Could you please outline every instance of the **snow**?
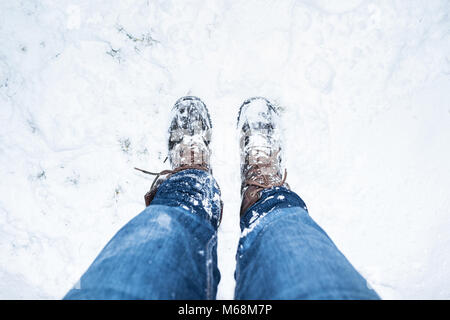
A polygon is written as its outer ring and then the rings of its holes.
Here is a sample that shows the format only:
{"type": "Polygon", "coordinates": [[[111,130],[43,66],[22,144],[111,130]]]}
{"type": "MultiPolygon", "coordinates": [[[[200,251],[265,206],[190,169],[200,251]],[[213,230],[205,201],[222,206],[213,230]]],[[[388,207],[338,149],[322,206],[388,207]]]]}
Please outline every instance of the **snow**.
{"type": "Polygon", "coordinates": [[[225,211],[218,235],[219,266],[222,275],[217,298],[233,298],[235,257],[239,236],[239,156],[236,118],[240,104],[250,96],[266,96],[282,110],[288,183],[305,200],[311,215],[384,299],[450,299],[450,169],[450,77],[450,2],[443,0],[382,0],[200,1],[132,1],[0,0],[0,235],[0,298],[60,298],[71,288],[116,231],[144,208],[144,196],[153,178],[133,170],[134,166],[155,171],[165,169],[167,129],[171,107],[180,96],[191,94],[201,97],[209,108],[213,124],[212,159],[213,172],[221,188],[225,211]]]}
{"type": "Polygon", "coordinates": [[[243,229],[240,235],[240,238],[244,238],[245,237],[250,233],[255,230],[256,227],[261,223],[262,219],[263,218],[273,211],[273,208],[266,212],[262,212],[261,214],[256,213],[254,210],[252,213],[252,217],[249,222],[249,226],[243,229]]]}

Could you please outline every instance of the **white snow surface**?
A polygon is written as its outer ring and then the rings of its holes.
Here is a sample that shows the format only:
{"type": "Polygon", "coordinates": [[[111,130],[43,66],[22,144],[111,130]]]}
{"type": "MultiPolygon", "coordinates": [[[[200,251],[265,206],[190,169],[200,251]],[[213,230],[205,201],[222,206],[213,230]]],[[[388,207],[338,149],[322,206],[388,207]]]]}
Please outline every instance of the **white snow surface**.
{"type": "Polygon", "coordinates": [[[70,289],[117,230],[144,209],[144,196],[153,178],[132,170],[134,166],[154,171],[166,169],[167,126],[171,107],[181,95],[199,95],[209,108],[213,124],[213,171],[222,191],[225,207],[218,237],[219,267],[222,275],[217,298],[233,299],[235,258],[239,235],[239,156],[236,120],[240,104],[250,96],[266,96],[282,110],[288,184],[304,199],[313,218],[325,229],[340,249],[384,299],[450,299],[450,2],[446,0],[339,0],[234,1],[172,0],[156,1],[57,0],[0,0],[0,217],[0,298],[59,299],[70,289]]]}

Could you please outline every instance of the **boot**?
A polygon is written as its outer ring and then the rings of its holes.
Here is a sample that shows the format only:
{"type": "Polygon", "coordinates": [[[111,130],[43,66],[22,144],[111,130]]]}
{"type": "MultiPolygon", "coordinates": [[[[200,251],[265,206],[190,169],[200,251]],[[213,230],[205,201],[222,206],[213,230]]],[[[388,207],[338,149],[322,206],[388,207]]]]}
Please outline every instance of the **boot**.
{"type": "Polygon", "coordinates": [[[289,186],[285,183],[286,177],[286,170],[284,170],[284,177],[282,166],[282,150],[279,123],[279,114],[272,104],[267,99],[260,97],[255,97],[247,100],[241,105],[238,118],[238,129],[240,133],[241,169],[241,197],[242,199],[240,212],[241,216],[254,204],[260,199],[262,190],[278,186],[289,186]]]}
{"type": "Polygon", "coordinates": [[[139,171],[156,176],[149,191],[144,196],[146,206],[149,206],[154,197],[159,186],[162,182],[173,174],[188,169],[197,169],[211,172],[210,161],[210,150],[209,146],[211,139],[211,132],[212,126],[209,114],[205,104],[199,98],[192,96],[187,96],[179,99],[175,104],[172,110],[172,119],[169,128],[168,157],[172,170],[165,170],[158,173],[151,172],[136,168],[139,171]]]}

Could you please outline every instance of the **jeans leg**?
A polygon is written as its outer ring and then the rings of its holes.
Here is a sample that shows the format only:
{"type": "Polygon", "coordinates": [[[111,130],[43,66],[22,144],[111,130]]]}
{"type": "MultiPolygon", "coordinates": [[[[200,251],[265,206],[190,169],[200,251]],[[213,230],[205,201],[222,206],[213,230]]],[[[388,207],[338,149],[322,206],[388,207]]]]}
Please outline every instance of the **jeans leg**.
{"type": "Polygon", "coordinates": [[[193,169],[182,171],[173,175],[161,184],[150,206],[124,226],[109,242],[81,278],[79,286],[70,290],[64,299],[215,299],[220,274],[217,267],[216,236],[221,212],[220,191],[215,181],[209,173],[193,169]]]}
{"type": "Polygon", "coordinates": [[[248,209],[241,219],[241,227],[242,231],[237,253],[236,284],[235,295],[236,299],[380,299],[373,289],[368,288],[367,283],[343,255],[324,231],[312,220],[302,199],[296,194],[283,187],[277,187],[271,189],[263,190],[261,198],[258,202],[248,209]]]}

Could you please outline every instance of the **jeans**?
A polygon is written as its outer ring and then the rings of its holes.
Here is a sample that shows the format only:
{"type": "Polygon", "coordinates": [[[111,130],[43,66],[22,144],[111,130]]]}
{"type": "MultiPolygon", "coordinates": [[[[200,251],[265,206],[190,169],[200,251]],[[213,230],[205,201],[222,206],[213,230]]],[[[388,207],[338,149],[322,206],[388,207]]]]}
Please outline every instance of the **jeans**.
{"type": "MultiPolygon", "coordinates": [[[[209,173],[200,170],[190,169],[175,173],[161,184],[150,206],[124,226],[109,242],[81,278],[78,286],[70,290],[63,299],[215,299],[220,276],[217,264],[217,230],[221,214],[220,191],[216,182],[209,173]]],[[[377,295],[337,248],[328,236],[311,218],[302,199],[296,194],[283,187],[262,190],[261,199],[246,211],[240,222],[242,232],[237,252],[235,299],[379,299],[377,295]]]]}

